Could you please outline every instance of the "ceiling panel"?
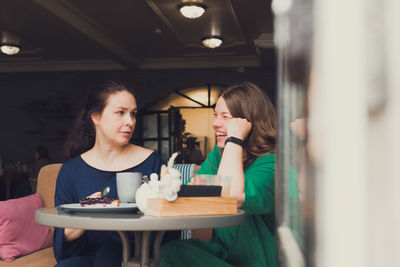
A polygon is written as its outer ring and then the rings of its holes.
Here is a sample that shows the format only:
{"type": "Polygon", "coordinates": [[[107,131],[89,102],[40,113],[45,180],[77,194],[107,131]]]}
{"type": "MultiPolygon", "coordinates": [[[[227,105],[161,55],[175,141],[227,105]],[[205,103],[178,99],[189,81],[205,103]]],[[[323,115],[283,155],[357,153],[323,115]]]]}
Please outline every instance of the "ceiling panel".
{"type": "Polygon", "coordinates": [[[261,52],[253,43],[258,37],[264,45],[262,49],[272,49],[273,27],[273,19],[270,8],[270,0],[198,0],[207,6],[205,14],[198,19],[191,20],[183,17],[176,6],[185,1],[169,0],[56,0],[16,0],[12,1],[0,0],[1,5],[0,16],[0,30],[12,33],[20,38],[21,54],[13,56],[0,55],[0,72],[19,70],[27,72],[27,60],[34,71],[52,70],[52,65],[57,66],[53,70],[63,70],[62,64],[66,64],[65,70],[71,70],[75,66],[79,69],[100,69],[104,62],[104,69],[152,68],[237,67],[255,66],[269,64],[270,59],[262,58],[269,53],[261,52]],[[218,35],[224,39],[221,47],[213,49],[206,48],[201,45],[201,39],[208,35],[218,35]]]}

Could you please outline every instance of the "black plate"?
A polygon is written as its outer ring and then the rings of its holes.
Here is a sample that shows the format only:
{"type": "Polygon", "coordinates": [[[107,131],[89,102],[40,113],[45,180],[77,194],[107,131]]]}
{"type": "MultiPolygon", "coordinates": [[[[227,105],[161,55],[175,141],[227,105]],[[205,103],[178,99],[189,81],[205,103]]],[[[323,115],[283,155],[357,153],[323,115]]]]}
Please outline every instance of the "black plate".
{"type": "Polygon", "coordinates": [[[180,191],[178,193],[178,197],[217,197],[221,196],[221,194],[222,186],[212,185],[181,185],[180,191]]]}

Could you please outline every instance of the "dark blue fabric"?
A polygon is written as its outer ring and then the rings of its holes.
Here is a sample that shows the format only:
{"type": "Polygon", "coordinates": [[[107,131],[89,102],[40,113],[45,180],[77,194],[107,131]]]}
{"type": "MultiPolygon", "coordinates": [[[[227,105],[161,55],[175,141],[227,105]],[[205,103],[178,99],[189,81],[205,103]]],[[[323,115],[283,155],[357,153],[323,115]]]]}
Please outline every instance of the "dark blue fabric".
{"type": "MultiPolygon", "coordinates": [[[[122,257],[122,244],[110,244],[102,247],[97,251],[95,255],[80,256],[67,258],[59,262],[55,267],[88,267],[92,266],[101,267],[121,267],[122,257]]],[[[131,247],[131,255],[133,255],[134,251],[133,247],[131,247]]]]}
{"type": "MultiPolygon", "coordinates": [[[[71,203],[78,203],[79,200],[99,191],[106,186],[110,187],[109,197],[117,199],[116,176],[116,171],[103,171],[90,166],[79,155],[63,164],[58,175],[56,185],[55,202],[55,206],[71,203]]],[[[100,248],[114,244],[120,244],[121,240],[117,232],[111,231],[86,231],[79,239],[69,242],[63,242],[64,232],[64,228],[55,228],[53,239],[53,249],[57,262],[71,257],[84,256],[95,256],[100,248]]],[[[150,177],[151,172],[159,174],[163,163],[161,157],[154,151],[148,158],[138,165],[125,170],[117,171],[120,172],[139,172],[150,177]]],[[[132,241],[134,236],[133,232],[128,234],[132,241]]]]}

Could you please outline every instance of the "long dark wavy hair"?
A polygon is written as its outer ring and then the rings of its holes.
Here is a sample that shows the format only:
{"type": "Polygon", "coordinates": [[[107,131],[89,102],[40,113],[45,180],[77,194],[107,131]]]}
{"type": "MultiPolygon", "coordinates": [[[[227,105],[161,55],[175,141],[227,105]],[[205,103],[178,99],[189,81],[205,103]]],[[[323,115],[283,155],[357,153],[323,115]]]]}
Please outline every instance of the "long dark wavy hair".
{"type": "Polygon", "coordinates": [[[252,128],[245,141],[245,151],[243,160],[245,170],[258,157],[270,153],[275,152],[276,143],[277,125],[277,118],[275,110],[269,98],[261,89],[251,82],[244,82],[230,87],[221,93],[221,97],[223,97],[230,112],[233,117],[245,118],[252,123],[252,128]]]}
{"type": "Polygon", "coordinates": [[[66,160],[75,157],[87,151],[93,147],[95,143],[95,127],[91,118],[91,114],[102,114],[107,102],[109,96],[116,93],[126,91],[133,95],[133,93],[125,87],[125,85],[111,81],[108,81],[100,86],[96,87],[89,92],[84,108],[78,113],[75,123],[64,145],[64,156],[66,160]]]}

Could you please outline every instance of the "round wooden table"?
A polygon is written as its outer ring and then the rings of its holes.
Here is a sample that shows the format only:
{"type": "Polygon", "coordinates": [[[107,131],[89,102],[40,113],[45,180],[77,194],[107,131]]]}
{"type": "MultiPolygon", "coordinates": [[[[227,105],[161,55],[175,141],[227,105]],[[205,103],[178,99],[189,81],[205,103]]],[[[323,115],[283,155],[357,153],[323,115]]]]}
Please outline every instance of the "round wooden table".
{"type": "Polygon", "coordinates": [[[43,208],[37,210],[35,216],[36,223],[61,228],[76,228],[92,230],[117,231],[121,237],[123,248],[123,258],[122,267],[135,266],[160,266],[160,247],[162,238],[166,230],[198,229],[215,228],[233,226],[243,223],[245,219],[245,212],[239,209],[237,214],[228,215],[196,216],[162,217],[156,217],[135,213],[116,213],[112,212],[102,213],[86,213],[76,212],[72,213],[60,208],[43,208]],[[130,259],[130,243],[126,231],[135,231],[135,257],[130,259]],[[150,235],[152,231],[157,232],[153,250],[153,259],[149,259],[150,239],[150,235]]]}

